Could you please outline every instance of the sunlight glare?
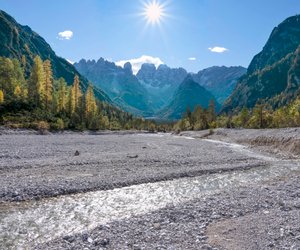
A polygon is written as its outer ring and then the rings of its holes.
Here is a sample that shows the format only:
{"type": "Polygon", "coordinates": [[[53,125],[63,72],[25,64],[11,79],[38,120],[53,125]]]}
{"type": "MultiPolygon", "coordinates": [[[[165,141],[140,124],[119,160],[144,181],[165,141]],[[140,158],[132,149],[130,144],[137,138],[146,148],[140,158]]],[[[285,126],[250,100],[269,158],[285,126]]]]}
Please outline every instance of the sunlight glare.
{"type": "Polygon", "coordinates": [[[153,1],[144,5],[145,6],[144,13],[143,13],[148,22],[152,24],[159,23],[164,15],[164,11],[163,6],[159,4],[156,0],[153,1]]]}

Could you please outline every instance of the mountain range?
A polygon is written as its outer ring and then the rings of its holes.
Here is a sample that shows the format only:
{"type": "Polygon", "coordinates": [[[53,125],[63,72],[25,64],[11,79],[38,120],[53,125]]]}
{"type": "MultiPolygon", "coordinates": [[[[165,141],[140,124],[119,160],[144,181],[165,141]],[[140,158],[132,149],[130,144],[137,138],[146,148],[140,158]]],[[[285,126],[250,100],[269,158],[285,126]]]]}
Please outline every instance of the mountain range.
{"type": "Polygon", "coordinates": [[[132,72],[132,68],[130,63],[126,63],[124,67],[116,66],[115,63],[107,61],[102,58],[101,57],[98,61],[92,60],[87,61],[83,59],[76,63],[74,65],[78,71],[92,82],[99,88],[103,89],[110,97],[114,103],[123,109],[136,115],[143,116],[152,115],[153,111],[148,98],[146,89],[142,86],[136,77],[132,72]]]}
{"type": "Polygon", "coordinates": [[[168,119],[178,119],[188,106],[193,110],[197,104],[207,108],[210,100],[215,100],[217,108],[230,95],[237,81],[247,70],[242,67],[218,67],[216,66],[200,71],[196,74],[190,74],[183,68],[171,68],[166,65],[160,65],[156,68],[154,64],[144,63],[136,75],[133,74],[131,65],[128,61],[123,68],[101,58],[97,62],[94,60],[81,60],[74,65],[79,72],[91,81],[98,87],[104,90],[115,103],[121,108],[136,115],[141,115],[147,117],[152,117],[168,119]],[[196,84],[187,84],[186,78],[193,81],[196,84]],[[187,93],[191,93],[190,97],[187,93]]]}

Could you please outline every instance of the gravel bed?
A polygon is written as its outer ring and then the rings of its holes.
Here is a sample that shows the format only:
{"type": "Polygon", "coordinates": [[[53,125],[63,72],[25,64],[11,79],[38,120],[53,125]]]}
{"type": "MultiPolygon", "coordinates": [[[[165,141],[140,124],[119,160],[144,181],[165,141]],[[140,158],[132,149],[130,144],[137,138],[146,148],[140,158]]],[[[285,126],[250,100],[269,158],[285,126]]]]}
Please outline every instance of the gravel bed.
{"type": "MultiPolygon", "coordinates": [[[[216,173],[245,171],[255,168],[262,169],[266,166],[282,164],[298,164],[300,133],[298,128],[274,130],[216,129],[212,135],[209,131],[193,132],[184,132],[179,135],[117,132],[81,133],[68,132],[39,135],[35,132],[23,130],[19,131],[0,129],[0,209],[4,210],[23,205],[23,201],[45,198],[46,203],[48,197],[79,193],[95,190],[104,190],[144,183],[161,181],[216,173]],[[202,138],[246,145],[251,149],[242,150],[239,145],[222,144],[200,139],[202,138]],[[255,157],[256,152],[264,152],[259,157],[255,157]]],[[[85,232],[67,235],[37,246],[36,249],[206,249],[294,249],[300,249],[300,170],[295,170],[287,175],[258,184],[243,185],[233,188],[228,188],[212,195],[208,194],[188,202],[172,205],[141,215],[133,215],[126,219],[118,219],[85,232]]]]}
{"type": "Polygon", "coordinates": [[[98,135],[85,133],[70,133],[41,135],[20,133],[9,133],[0,135],[0,202],[13,201],[20,201],[97,190],[105,190],[142,183],[153,182],[226,171],[247,169],[266,165],[263,161],[245,155],[227,147],[223,147],[215,144],[189,138],[173,136],[168,134],[102,134],[98,135]]]}
{"type": "Polygon", "coordinates": [[[229,142],[233,142],[250,146],[254,149],[260,151],[267,152],[278,155],[282,158],[300,158],[300,128],[294,128],[272,129],[226,129],[220,128],[214,130],[212,134],[208,131],[189,131],[180,133],[181,136],[191,136],[197,138],[207,138],[229,142]]]}
{"type": "Polygon", "coordinates": [[[300,249],[300,172],[291,177],[282,179],[256,187],[244,187],[228,192],[224,192],[198,200],[176,207],[172,206],[141,216],[137,216],[105,225],[100,225],[94,230],[75,235],[66,236],[36,247],[39,249],[226,249],[230,250],[235,249],[239,250],[248,249],[300,249]]]}

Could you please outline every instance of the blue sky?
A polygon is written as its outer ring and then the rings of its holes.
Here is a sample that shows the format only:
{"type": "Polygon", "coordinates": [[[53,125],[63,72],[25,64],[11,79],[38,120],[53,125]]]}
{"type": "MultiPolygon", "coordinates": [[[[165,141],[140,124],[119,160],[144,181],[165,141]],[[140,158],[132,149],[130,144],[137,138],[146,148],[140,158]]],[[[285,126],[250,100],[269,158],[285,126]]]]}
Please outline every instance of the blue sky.
{"type": "Polygon", "coordinates": [[[300,0],[294,0],[155,0],[165,5],[164,12],[168,15],[162,19],[160,25],[146,25],[147,21],[141,14],[144,10],[144,4],[154,0],[53,0],[49,1],[35,0],[0,0],[0,8],[15,18],[19,23],[28,25],[35,31],[45,38],[58,55],[73,61],[78,61],[82,58],[89,59],[97,59],[101,57],[115,62],[128,59],[139,58],[143,55],[157,57],[163,62],[172,67],[184,67],[189,71],[196,72],[204,68],[215,65],[224,65],[228,66],[237,65],[248,66],[253,56],[261,50],[274,27],[288,17],[300,13],[300,0]],[[73,36],[69,39],[59,39],[58,33],[67,30],[73,31],[73,36]],[[229,49],[222,53],[213,52],[208,49],[216,46],[229,49]],[[197,60],[188,60],[192,58],[197,60]]]}

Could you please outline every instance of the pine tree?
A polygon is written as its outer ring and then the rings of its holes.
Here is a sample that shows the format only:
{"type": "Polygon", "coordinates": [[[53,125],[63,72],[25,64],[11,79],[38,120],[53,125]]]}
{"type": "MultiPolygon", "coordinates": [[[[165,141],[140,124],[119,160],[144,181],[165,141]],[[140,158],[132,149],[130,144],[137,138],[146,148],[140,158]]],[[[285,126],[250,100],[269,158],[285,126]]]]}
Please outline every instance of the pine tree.
{"type": "Polygon", "coordinates": [[[239,115],[239,121],[242,127],[245,127],[249,119],[249,112],[247,108],[248,107],[244,107],[241,111],[239,115]]]}
{"type": "Polygon", "coordinates": [[[50,110],[52,114],[57,114],[59,110],[58,109],[58,95],[57,91],[53,91],[52,93],[52,97],[50,98],[52,98],[51,105],[51,110],[50,110]]]}
{"type": "Polygon", "coordinates": [[[14,92],[14,96],[19,100],[24,102],[27,101],[27,84],[24,76],[24,72],[19,61],[16,59],[12,59],[12,62],[14,67],[13,80],[14,92]]]}
{"type": "Polygon", "coordinates": [[[267,111],[266,109],[265,111],[265,104],[262,104],[260,99],[253,108],[251,117],[249,120],[249,126],[253,128],[265,128],[267,127],[269,122],[268,121],[269,115],[267,111]]]}
{"type": "Polygon", "coordinates": [[[74,113],[75,113],[75,97],[73,85],[70,89],[69,87],[68,100],[68,112],[70,116],[74,113]]]}
{"type": "Polygon", "coordinates": [[[53,88],[53,76],[51,64],[50,60],[45,60],[43,64],[45,77],[45,95],[44,102],[45,100],[44,107],[47,108],[45,109],[49,111],[51,107],[52,96],[53,88]]]}
{"type": "Polygon", "coordinates": [[[191,110],[189,106],[187,106],[186,111],[184,117],[188,119],[190,123],[192,116],[191,110]]]}
{"type": "Polygon", "coordinates": [[[36,56],[34,59],[34,63],[32,68],[31,70],[31,74],[28,86],[28,94],[31,102],[37,106],[42,107],[45,102],[45,75],[44,70],[43,63],[40,57],[36,56]]]}
{"type": "Polygon", "coordinates": [[[80,87],[79,77],[77,75],[74,77],[74,81],[72,86],[70,90],[69,99],[69,112],[71,116],[74,113],[79,111],[81,107],[82,103],[81,101],[82,99],[82,93],[80,87]]]}
{"type": "Polygon", "coordinates": [[[19,61],[15,59],[12,59],[12,60],[8,58],[0,57],[0,88],[8,101],[15,101],[16,93],[19,100],[20,99],[22,90],[22,88],[25,84],[25,80],[23,72],[20,65],[19,61]]]}
{"type": "Polygon", "coordinates": [[[6,97],[6,99],[8,99],[13,96],[15,86],[13,85],[15,84],[14,77],[14,66],[12,62],[9,58],[0,57],[0,77],[1,75],[0,82],[0,88],[3,92],[3,93],[6,97]]]}
{"type": "Polygon", "coordinates": [[[78,78],[77,74],[74,78],[73,88],[74,88],[75,105],[75,108],[79,108],[80,106],[80,105],[82,94],[80,86],[79,76],[78,78]]]}
{"type": "Polygon", "coordinates": [[[210,100],[208,108],[208,115],[207,119],[210,126],[211,125],[216,121],[215,104],[215,103],[213,99],[211,100],[210,100]]]}
{"type": "Polygon", "coordinates": [[[192,119],[194,122],[193,126],[195,130],[199,130],[203,129],[204,126],[203,123],[202,119],[203,115],[203,110],[201,106],[199,105],[195,107],[193,112],[192,115],[192,119]]]}
{"type": "Polygon", "coordinates": [[[58,83],[57,97],[58,107],[58,112],[61,112],[66,110],[67,98],[67,85],[64,79],[63,78],[59,78],[58,83]]]}
{"type": "Polygon", "coordinates": [[[97,110],[96,100],[94,95],[93,88],[90,84],[86,92],[85,99],[85,109],[86,115],[91,114],[94,116],[96,114],[97,110]]]}
{"type": "Polygon", "coordinates": [[[89,85],[89,86],[86,92],[85,99],[85,115],[87,126],[90,129],[96,129],[100,126],[97,125],[101,122],[100,121],[99,117],[96,117],[97,111],[97,107],[96,100],[94,94],[92,85],[89,85]]]}

